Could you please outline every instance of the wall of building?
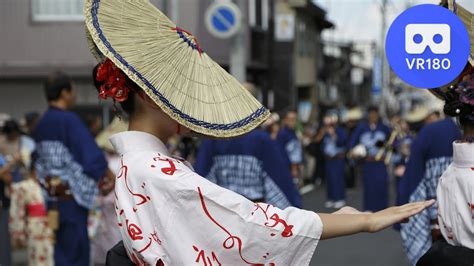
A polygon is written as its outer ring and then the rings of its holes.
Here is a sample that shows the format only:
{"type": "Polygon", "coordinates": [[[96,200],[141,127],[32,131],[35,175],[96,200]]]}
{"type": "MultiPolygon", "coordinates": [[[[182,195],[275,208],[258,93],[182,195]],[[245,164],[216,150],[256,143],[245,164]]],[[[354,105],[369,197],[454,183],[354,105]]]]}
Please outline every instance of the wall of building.
{"type": "MultiPolygon", "coordinates": [[[[295,27],[294,40],[287,42],[276,42],[276,51],[274,55],[275,61],[275,77],[278,81],[275,86],[275,93],[276,109],[297,108],[299,100],[312,101],[314,111],[321,97],[325,94],[320,94],[319,90],[323,89],[319,80],[319,73],[324,66],[323,47],[321,39],[321,29],[318,21],[325,19],[320,15],[306,10],[307,5],[312,5],[306,0],[279,0],[276,5],[276,14],[289,14],[295,17],[295,27]]],[[[318,7],[312,6],[313,11],[318,7]]],[[[324,12],[320,13],[324,16],[324,12]]]]}
{"type": "MultiPolygon", "coordinates": [[[[280,41],[276,40],[274,45],[273,58],[274,61],[272,71],[274,81],[272,90],[274,94],[274,101],[275,103],[274,110],[281,111],[289,107],[296,107],[296,91],[294,87],[295,74],[294,69],[294,57],[295,42],[294,40],[288,41],[280,41]]],[[[277,0],[275,6],[275,11],[276,15],[287,15],[296,16],[296,12],[286,0],[277,0]]],[[[296,38],[296,33],[294,35],[296,38]]]]}
{"type": "MultiPolygon", "coordinates": [[[[17,119],[21,119],[25,113],[33,111],[42,112],[47,109],[47,103],[45,99],[42,85],[44,80],[42,79],[33,78],[33,79],[7,79],[0,80],[0,90],[1,94],[0,101],[0,113],[7,113],[17,119]]],[[[73,82],[74,88],[77,94],[77,105],[98,105],[100,104],[109,106],[110,104],[100,102],[96,91],[92,84],[92,80],[89,78],[74,78],[73,82]]]]}
{"type": "MultiPolygon", "coordinates": [[[[31,7],[32,0],[0,0],[0,36],[2,36],[0,54],[0,90],[2,94],[0,98],[0,112],[12,113],[17,117],[28,111],[45,109],[46,104],[43,98],[42,83],[49,73],[55,70],[62,70],[73,77],[77,85],[78,103],[85,105],[96,104],[98,100],[90,78],[92,68],[96,63],[89,50],[85,35],[84,21],[41,22],[33,21],[31,7]]],[[[219,63],[225,66],[229,64],[230,40],[217,39],[208,33],[204,21],[206,8],[215,0],[166,0],[167,15],[176,19],[177,25],[195,34],[203,49],[219,63]],[[171,12],[177,8],[178,12],[171,12]]],[[[250,53],[251,41],[249,35],[248,14],[248,6],[245,5],[243,10],[243,28],[246,38],[247,62],[251,62],[250,53]]],[[[158,7],[163,7],[163,0],[150,0],[158,7]]],[[[244,4],[248,4],[248,1],[242,0],[244,4]]]]}
{"type": "MultiPolygon", "coordinates": [[[[84,70],[94,65],[95,61],[89,51],[85,35],[84,23],[80,21],[54,22],[36,22],[32,20],[31,11],[31,0],[1,0],[0,5],[0,36],[8,36],[2,39],[2,48],[0,52],[0,77],[13,73],[16,77],[22,70],[27,76],[33,73],[37,75],[43,75],[53,68],[68,68],[76,70],[83,74],[84,70]]],[[[204,50],[219,63],[226,65],[229,60],[229,49],[231,43],[229,39],[218,39],[208,33],[204,22],[206,9],[215,0],[168,0],[166,5],[168,8],[167,13],[172,15],[172,8],[178,8],[177,25],[195,34],[204,50]]],[[[242,13],[244,18],[242,27],[246,37],[246,50],[249,50],[250,44],[248,21],[248,1],[241,1],[245,4],[242,13]]],[[[159,8],[162,0],[151,0],[159,8]]],[[[250,62],[250,52],[247,58],[250,62]]]]}
{"type": "Polygon", "coordinates": [[[297,13],[296,22],[296,34],[294,55],[295,63],[295,86],[310,86],[315,84],[316,80],[316,54],[317,56],[316,47],[316,40],[315,36],[318,34],[315,23],[311,21],[311,19],[301,14],[297,13]]]}
{"type": "Polygon", "coordinates": [[[0,69],[10,68],[9,73],[16,70],[20,71],[35,68],[40,68],[46,70],[54,68],[66,67],[71,66],[78,67],[93,66],[94,60],[89,51],[85,36],[85,31],[83,22],[38,22],[32,21],[31,14],[31,1],[23,0],[2,0],[0,3],[0,36],[2,36],[2,49],[0,49],[0,69]]]}
{"type": "MultiPolygon", "coordinates": [[[[32,0],[2,0],[0,3],[0,36],[2,36],[0,54],[0,77],[19,76],[43,76],[54,69],[68,69],[76,75],[88,75],[91,67],[95,64],[95,60],[90,53],[85,36],[85,27],[83,21],[73,21],[39,22],[32,19],[32,0]]],[[[151,0],[154,4],[159,5],[161,0],[151,0]]]]}

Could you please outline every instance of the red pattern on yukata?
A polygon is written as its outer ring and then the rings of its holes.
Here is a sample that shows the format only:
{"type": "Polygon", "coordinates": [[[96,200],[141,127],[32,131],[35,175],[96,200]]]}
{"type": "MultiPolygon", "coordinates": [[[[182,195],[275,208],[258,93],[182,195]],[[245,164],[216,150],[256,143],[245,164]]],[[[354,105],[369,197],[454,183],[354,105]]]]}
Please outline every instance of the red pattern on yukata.
{"type": "MultiPolygon", "coordinates": [[[[229,236],[224,240],[223,245],[224,248],[228,250],[232,249],[235,245],[236,243],[238,249],[239,255],[242,261],[247,264],[249,265],[256,266],[262,266],[266,265],[262,263],[258,263],[250,262],[243,257],[242,251],[243,243],[240,237],[234,235],[227,229],[218,222],[215,219],[210,213],[207,207],[200,187],[197,188],[198,191],[202,207],[204,212],[209,219],[223,231],[229,236]]],[[[276,264],[272,263],[267,264],[270,266],[274,266],[276,264]]],[[[269,253],[267,253],[268,257],[269,253]]]]}
{"type": "Polygon", "coordinates": [[[129,223],[129,221],[130,220],[126,219],[127,231],[131,239],[135,241],[136,240],[142,240],[143,238],[142,232],[141,228],[137,225],[133,223],[129,223]]]}
{"type": "Polygon", "coordinates": [[[445,225],[443,225],[447,233],[447,238],[451,240],[455,239],[454,238],[454,235],[451,227],[449,227],[445,225]]]}
{"type": "MultiPolygon", "coordinates": [[[[125,217],[124,209],[120,210],[119,216],[123,216],[126,222],[127,230],[129,237],[134,241],[140,241],[144,239],[143,233],[142,229],[136,224],[128,222],[130,221],[125,217]]],[[[137,251],[139,254],[144,252],[150,248],[154,241],[155,242],[159,245],[162,245],[162,241],[160,240],[156,231],[154,231],[148,236],[148,240],[146,243],[141,249],[137,251]]],[[[123,223],[118,223],[119,227],[123,226],[123,223]]]]}
{"type": "MultiPolygon", "coordinates": [[[[123,158],[122,158],[120,171],[117,179],[123,178],[125,185],[129,193],[134,197],[139,199],[139,203],[138,203],[132,208],[133,212],[137,212],[138,207],[151,201],[151,197],[144,194],[139,193],[132,191],[128,183],[128,166],[123,163],[123,158]]],[[[131,222],[126,218],[124,209],[120,209],[116,206],[115,206],[118,216],[123,216],[126,222],[127,232],[130,238],[134,241],[140,241],[146,239],[143,235],[143,231],[140,226],[136,224],[131,222]]],[[[153,231],[147,238],[148,240],[144,246],[138,251],[134,250],[132,254],[132,260],[135,264],[140,265],[147,265],[146,263],[140,254],[144,252],[149,249],[154,241],[159,245],[163,244],[162,243],[158,236],[157,232],[153,231]]],[[[146,184],[142,183],[140,188],[145,189],[146,184]]],[[[114,190],[116,201],[118,197],[115,190],[114,190]]],[[[118,223],[119,228],[123,226],[122,223],[118,223]]],[[[161,261],[158,265],[163,265],[161,261]]]]}
{"type": "Polygon", "coordinates": [[[468,201],[468,205],[471,211],[472,217],[473,220],[474,218],[474,203],[469,203],[468,201]]]}
{"type": "MultiPolygon", "coordinates": [[[[146,203],[150,201],[151,199],[150,197],[144,194],[139,193],[132,191],[129,185],[128,184],[128,166],[123,163],[123,159],[122,157],[121,163],[121,167],[117,179],[121,179],[123,177],[125,185],[130,194],[135,198],[139,198],[139,203],[135,204],[134,208],[133,206],[133,211],[135,212],[137,211],[137,207],[146,203]]],[[[142,189],[144,189],[146,183],[142,183],[142,189]]]]}
{"type": "MultiPolygon", "coordinates": [[[[161,156],[161,154],[158,154],[158,156],[153,158],[154,161],[157,162],[161,161],[163,162],[167,162],[168,164],[168,166],[167,167],[163,167],[160,169],[162,173],[168,175],[172,176],[178,170],[176,167],[175,162],[177,163],[181,163],[179,161],[164,157],[161,156]]],[[[151,166],[152,168],[156,168],[157,166],[153,164],[151,166]]]]}
{"type": "Polygon", "coordinates": [[[211,257],[207,256],[204,250],[199,250],[199,248],[194,245],[193,244],[193,248],[198,254],[195,262],[199,263],[202,262],[202,265],[205,266],[221,266],[221,264],[218,259],[214,252],[211,252],[211,257]],[[213,262],[217,263],[218,264],[213,264],[213,262]]]}
{"type": "Polygon", "coordinates": [[[156,231],[152,233],[151,236],[153,240],[154,241],[160,245],[162,244],[162,242],[159,238],[156,232],[156,231]]]}
{"type": "MultiPolygon", "coordinates": [[[[269,214],[268,214],[270,207],[274,207],[266,203],[266,208],[262,207],[260,203],[255,203],[255,208],[253,212],[250,214],[254,215],[256,211],[260,210],[264,215],[266,220],[267,221],[263,224],[266,226],[270,228],[274,228],[279,224],[283,225],[284,229],[281,234],[282,237],[289,237],[293,236],[293,234],[292,230],[294,226],[290,224],[287,223],[284,219],[280,218],[278,214],[277,213],[273,213],[269,219],[269,214]],[[273,223],[270,222],[273,221],[273,223]]],[[[275,234],[271,232],[271,236],[275,236],[275,234]]]]}

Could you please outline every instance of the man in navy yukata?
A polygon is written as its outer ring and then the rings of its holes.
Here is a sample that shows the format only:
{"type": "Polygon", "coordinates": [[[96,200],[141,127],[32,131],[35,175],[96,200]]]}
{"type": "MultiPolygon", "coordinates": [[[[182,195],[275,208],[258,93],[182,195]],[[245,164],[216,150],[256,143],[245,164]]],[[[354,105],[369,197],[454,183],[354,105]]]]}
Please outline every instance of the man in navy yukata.
{"type": "Polygon", "coordinates": [[[387,168],[384,162],[384,157],[376,161],[376,156],[380,149],[388,139],[390,136],[391,132],[390,128],[381,121],[377,107],[369,107],[367,121],[360,122],[351,137],[349,145],[351,149],[358,145],[363,145],[367,151],[367,155],[364,159],[362,166],[363,194],[363,207],[365,211],[371,211],[376,212],[388,207],[388,196],[389,192],[388,185],[388,175],[387,168]]]}
{"type": "Polygon", "coordinates": [[[346,205],[345,198],[346,198],[345,191],[345,163],[347,144],[347,134],[344,128],[338,125],[338,115],[336,111],[332,111],[325,116],[323,120],[324,125],[323,126],[324,135],[322,141],[322,151],[325,157],[324,172],[327,188],[327,201],[324,206],[327,208],[334,208],[339,209],[346,205]]]}
{"type": "Polygon", "coordinates": [[[277,141],[285,151],[287,155],[287,160],[289,160],[290,165],[291,173],[295,181],[299,181],[299,178],[301,178],[301,172],[300,170],[303,163],[303,154],[302,145],[295,131],[297,123],[297,113],[294,111],[289,111],[285,116],[283,123],[283,127],[280,131],[277,136],[277,141]]]}
{"type": "Polygon", "coordinates": [[[35,166],[39,178],[48,195],[48,214],[51,215],[50,223],[52,227],[58,221],[58,227],[56,231],[55,254],[55,264],[69,266],[90,266],[90,247],[87,228],[88,214],[99,192],[98,185],[99,179],[105,176],[110,177],[105,157],[96,144],[92,135],[76,114],[68,111],[75,104],[75,93],[70,80],[65,74],[57,73],[49,77],[44,86],[45,93],[49,107],[37,125],[33,135],[37,144],[37,160],[35,166]],[[58,218],[54,219],[55,214],[59,214],[58,218]]]}
{"type": "Polygon", "coordinates": [[[200,146],[196,159],[195,170],[198,174],[219,185],[235,192],[255,202],[263,202],[271,204],[282,209],[291,205],[297,207],[301,207],[301,197],[292,179],[290,170],[288,166],[288,160],[278,146],[276,142],[272,140],[268,134],[260,129],[257,129],[243,136],[229,140],[204,139],[200,146]]]}
{"type": "MultiPolygon", "coordinates": [[[[453,148],[452,143],[456,140],[461,139],[461,133],[452,118],[446,118],[423,127],[412,143],[409,157],[404,175],[400,180],[398,204],[432,199],[436,198],[436,191],[439,178],[450,164],[453,156],[453,148]]],[[[405,251],[411,264],[415,265],[420,258],[428,251],[432,243],[432,227],[437,224],[437,207],[434,205],[419,214],[410,218],[408,222],[401,225],[401,234],[405,251]]]]}

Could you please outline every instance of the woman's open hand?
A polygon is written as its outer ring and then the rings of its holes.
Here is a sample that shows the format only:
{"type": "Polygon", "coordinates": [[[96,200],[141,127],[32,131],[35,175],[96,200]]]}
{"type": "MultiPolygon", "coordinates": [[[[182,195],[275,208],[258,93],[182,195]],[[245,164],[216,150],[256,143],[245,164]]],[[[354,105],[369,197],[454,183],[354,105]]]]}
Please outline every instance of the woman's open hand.
{"type": "Polygon", "coordinates": [[[433,205],[436,200],[431,200],[427,201],[410,203],[400,206],[395,207],[391,207],[375,213],[369,214],[367,226],[366,232],[377,232],[382,230],[396,223],[407,221],[408,218],[419,213],[425,209],[433,205]]]}
{"type": "Polygon", "coordinates": [[[384,210],[375,213],[361,212],[351,207],[344,208],[332,214],[318,213],[319,216],[323,224],[323,230],[321,239],[326,239],[363,232],[378,232],[396,223],[405,221],[411,216],[415,215],[434,204],[434,200],[412,203],[401,206],[388,208],[384,210]]]}

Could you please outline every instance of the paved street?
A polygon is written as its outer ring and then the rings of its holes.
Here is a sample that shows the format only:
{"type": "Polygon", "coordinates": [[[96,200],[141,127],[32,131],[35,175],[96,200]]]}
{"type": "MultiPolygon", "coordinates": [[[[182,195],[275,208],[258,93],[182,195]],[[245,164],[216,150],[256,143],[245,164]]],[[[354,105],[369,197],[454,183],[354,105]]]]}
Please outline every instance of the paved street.
{"type": "MultiPolygon", "coordinates": [[[[310,265],[313,266],[341,266],[345,265],[368,266],[400,266],[409,265],[402,248],[399,233],[390,228],[382,232],[375,234],[364,234],[329,240],[324,240],[319,243],[310,265]]],[[[326,192],[323,188],[318,188],[304,195],[304,208],[319,212],[330,212],[333,210],[328,210],[324,208],[324,204],[326,192]]],[[[352,207],[360,208],[362,195],[361,190],[348,190],[348,202],[352,207]]]]}

